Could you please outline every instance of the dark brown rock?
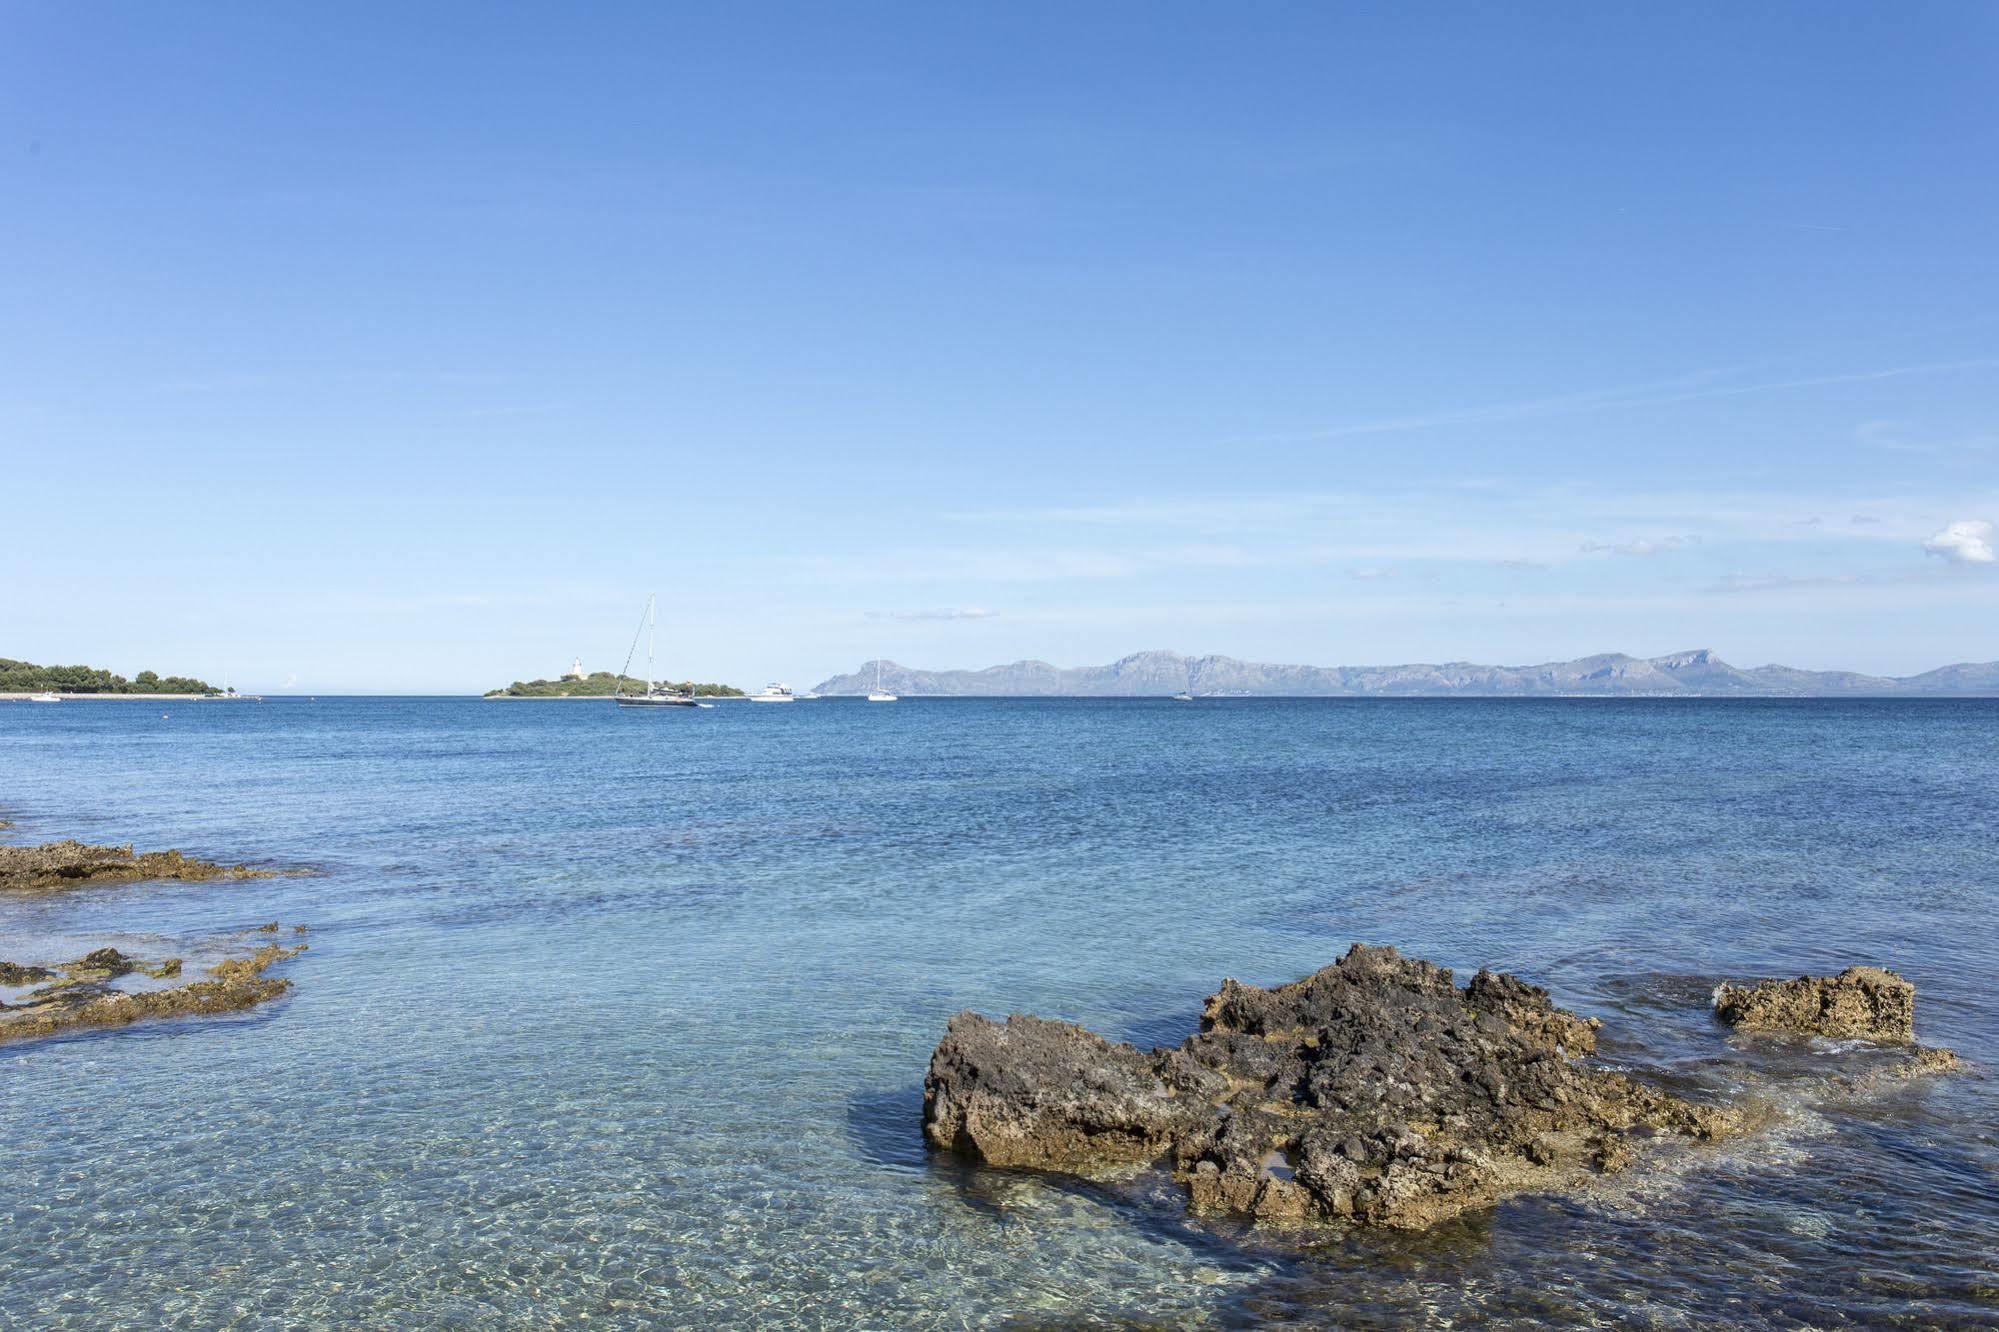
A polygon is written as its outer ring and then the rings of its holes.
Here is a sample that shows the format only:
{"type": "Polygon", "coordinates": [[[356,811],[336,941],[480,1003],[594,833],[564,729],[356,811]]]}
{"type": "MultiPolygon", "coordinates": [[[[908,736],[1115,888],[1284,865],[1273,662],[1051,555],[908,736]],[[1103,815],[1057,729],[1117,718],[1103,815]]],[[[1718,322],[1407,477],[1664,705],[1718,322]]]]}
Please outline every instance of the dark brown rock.
{"type": "Polygon", "coordinates": [[[113,947],[96,950],[66,965],[65,974],[69,979],[77,981],[114,979],[137,970],[139,963],[113,947]]]}
{"type": "Polygon", "coordinates": [[[1602,1023],[1596,1018],[1581,1018],[1554,1005],[1547,991],[1509,975],[1481,969],[1467,986],[1466,999],[1473,1005],[1497,1014],[1522,1033],[1573,1058],[1594,1053],[1596,1046],[1596,1034],[1602,1023]]]}
{"type": "Polygon", "coordinates": [[[930,1142],[994,1164],[1069,1170],[1170,1158],[1194,1208],[1278,1221],[1335,1220],[1403,1227],[1426,1226],[1517,1191],[1557,1187],[1592,1173],[1619,1170],[1633,1157],[1627,1134],[1664,1132],[1709,1139],[1735,1127],[1732,1114],[1692,1103],[1621,1075],[1582,1068],[1569,1057],[1594,1048],[1595,1024],[1554,1007],[1546,992],[1511,977],[1482,972],[1463,990],[1448,971],[1384,948],[1356,946],[1338,962],[1300,981],[1268,990],[1228,980],[1205,1006],[1200,1031],[1177,1049],[1144,1053],[1067,1024],[1017,1016],[1000,1025],[970,1012],[953,1018],[926,1078],[925,1129],[930,1142]]]}
{"type": "Polygon", "coordinates": [[[1158,1159],[1206,1110],[1206,1103],[1180,1094],[1162,1074],[1173,1073],[1209,1085],[1196,1069],[1167,1070],[1162,1056],[1142,1054],[1130,1045],[1114,1045],[1073,1024],[1015,1015],[1002,1024],[968,1011],[953,1018],[933,1058],[925,1086],[925,1130],[930,1141],[994,1165],[1070,1170],[1158,1159]]]}

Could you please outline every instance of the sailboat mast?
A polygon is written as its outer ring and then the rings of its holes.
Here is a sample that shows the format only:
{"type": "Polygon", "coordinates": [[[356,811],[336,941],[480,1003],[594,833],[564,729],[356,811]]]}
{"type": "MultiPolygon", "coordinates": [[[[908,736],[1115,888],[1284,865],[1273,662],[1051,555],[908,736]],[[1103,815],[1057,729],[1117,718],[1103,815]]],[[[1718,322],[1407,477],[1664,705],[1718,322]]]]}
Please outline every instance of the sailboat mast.
{"type": "Polygon", "coordinates": [[[648,611],[648,665],[647,692],[649,696],[653,691],[654,657],[654,645],[656,622],[656,593],[649,598],[648,611]]]}

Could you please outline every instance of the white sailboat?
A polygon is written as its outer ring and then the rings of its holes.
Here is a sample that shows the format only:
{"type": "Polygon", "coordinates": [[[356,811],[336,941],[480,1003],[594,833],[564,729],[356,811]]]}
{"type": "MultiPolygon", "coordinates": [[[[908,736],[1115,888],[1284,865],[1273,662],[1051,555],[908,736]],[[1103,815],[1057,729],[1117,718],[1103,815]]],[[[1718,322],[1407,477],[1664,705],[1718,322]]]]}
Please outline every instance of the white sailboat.
{"type": "Polygon", "coordinates": [[[649,597],[640,628],[645,632],[648,647],[646,693],[629,695],[624,692],[624,682],[629,676],[629,667],[637,645],[637,633],[615,688],[615,701],[620,708],[691,708],[699,706],[690,694],[656,686],[653,677],[656,618],[656,594],[649,597]]]}
{"type": "Polygon", "coordinates": [[[882,685],[882,660],[878,657],[876,661],[876,680],[874,689],[867,695],[867,701],[871,703],[885,703],[898,701],[898,695],[885,690],[882,685]]]}
{"type": "Polygon", "coordinates": [[[240,694],[229,683],[229,676],[225,671],[224,684],[219,691],[200,696],[207,700],[232,701],[263,701],[262,696],[252,696],[240,694]]]}

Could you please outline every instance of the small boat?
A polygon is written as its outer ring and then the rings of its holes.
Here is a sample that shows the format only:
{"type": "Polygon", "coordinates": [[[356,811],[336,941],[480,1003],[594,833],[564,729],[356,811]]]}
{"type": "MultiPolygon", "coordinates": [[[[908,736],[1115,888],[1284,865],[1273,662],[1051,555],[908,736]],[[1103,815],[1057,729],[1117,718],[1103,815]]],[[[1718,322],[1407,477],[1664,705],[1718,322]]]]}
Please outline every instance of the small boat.
{"type": "Polygon", "coordinates": [[[795,701],[796,696],[788,686],[774,682],[766,685],[759,693],[750,695],[750,701],[756,703],[790,703],[795,701]]]}
{"type": "Polygon", "coordinates": [[[881,672],[882,664],[881,659],[877,658],[876,665],[876,681],[874,689],[867,695],[867,701],[871,703],[888,703],[898,701],[898,695],[883,688],[881,680],[881,672]]]}
{"type": "Polygon", "coordinates": [[[1172,696],[1173,701],[1189,702],[1194,701],[1191,693],[1183,691],[1172,696]]]}
{"type": "Polygon", "coordinates": [[[628,676],[631,657],[636,651],[637,633],[616,687],[614,697],[619,708],[695,708],[700,706],[691,694],[655,684],[653,679],[654,645],[656,622],[656,595],[649,597],[640,628],[645,632],[648,646],[646,689],[643,694],[627,694],[623,692],[624,681],[628,676]]]}
{"type": "Polygon", "coordinates": [[[225,681],[220,690],[203,695],[205,699],[221,701],[263,701],[261,696],[251,696],[241,694],[230,685],[227,674],[225,674],[225,681]]]}
{"type": "Polygon", "coordinates": [[[44,691],[31,696],[29,701],[36,703],[45,703],[50,704],[59,703],[63,701],[60,695],[52,691],[44,691]]]}

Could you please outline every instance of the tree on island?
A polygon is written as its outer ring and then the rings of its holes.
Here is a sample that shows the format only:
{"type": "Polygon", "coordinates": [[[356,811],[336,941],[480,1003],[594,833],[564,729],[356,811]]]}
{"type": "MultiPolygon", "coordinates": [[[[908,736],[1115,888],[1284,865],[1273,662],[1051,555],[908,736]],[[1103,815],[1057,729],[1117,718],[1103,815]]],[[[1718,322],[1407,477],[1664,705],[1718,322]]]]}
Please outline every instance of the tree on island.
{"type": "MultiPolygon", "coordinates": [[[[644,693],[646,681],[606,671],[597,671],[583,678],[539,679],[524,682],[517,681],[504,688],[487,691],[486,697],[538,698],[543,697],[608,697],[617,693],[644,693]]],[[[676,685],[663,682],[664,687],[688,692],[700,697],[742,697],[744,691],[728,685],[687,681],[676,685]]]]}
{"type": "Polygon", "coordinates": [[[41,666],[23,661],[0,658],[0,693],[53,691],[58,693],[138,695],[161,694],[213,694],[221,691],[197,678],[174,676],[162,677],[152,670],[141,671],[131,680],[106,670],[83,665],[41,666]]]}

